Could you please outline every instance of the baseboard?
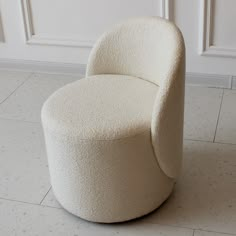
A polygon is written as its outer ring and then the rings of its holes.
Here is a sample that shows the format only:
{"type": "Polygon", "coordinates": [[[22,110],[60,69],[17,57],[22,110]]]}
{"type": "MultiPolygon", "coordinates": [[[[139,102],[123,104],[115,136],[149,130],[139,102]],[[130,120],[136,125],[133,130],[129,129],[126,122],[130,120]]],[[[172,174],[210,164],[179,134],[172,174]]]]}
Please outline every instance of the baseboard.
{"type": "Polygon", "coordinates": [[[86,64],[66,63],[54,62],[36,61],[26,60],[6,59],[0,59],[0,69],[15,70],[23,71],[36,72],[52,73],[61,74],[73,74],[85,75],[86,68],[86,64]]]}
{"type": "MultiPolygon", "coordinates": [[[[73,74],[85,75],[86,68],[85,64],[68,63],[37,61],[26,60],[4,59],[0,59],[0,69],[17,70],[23,71],[51,73],[66,74],[73,74]]],[[[186,75],[186,84],[191,85],[206,87],[223,88],[232,89],[236,89],[236,76],[226,75],[210,74],[187,72],[186,75]]]]}
{"type": "MultiPolygon", "coordinates": [[[[187,72],[186,75],[186,82],[187,84],[205,87],[221,88],[232,89],[233,83],[233,76],[229,75],[221,75],[211,74],[197,73],[187,72]]],[[[235,82],[235,86],[236,88],[236,84],[235,82]]]]}
{"type": "Polygon", "coordinates": [[[232,81],[232,89],[236,89],[236,76],[233,76],[232,81]]]}

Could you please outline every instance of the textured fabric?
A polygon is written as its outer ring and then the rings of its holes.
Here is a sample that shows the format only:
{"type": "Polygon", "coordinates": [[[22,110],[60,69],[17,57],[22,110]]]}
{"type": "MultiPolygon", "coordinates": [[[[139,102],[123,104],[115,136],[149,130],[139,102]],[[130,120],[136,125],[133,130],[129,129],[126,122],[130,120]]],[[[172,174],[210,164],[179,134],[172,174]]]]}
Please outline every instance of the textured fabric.
{"type": "Polygon", "coordinates": [[[89,221],[109,223],[125,221],[142,216],[152,211],[162,204],[170,194],[173,188],[174,180],[167,177],[161,170],[158,165],[152,149],[150,137],[150,132],[144,132],[131,137],[114,140],[82,140],[77,137],[72,137],[65,135],[59,135],[46,128],[45,133],[51,182],[54,194],[62,206],[70,212],[89,221]]]}
{"type": "Polygon", "coordinates": [[[79,80],[64,87],[52,95],[45,104],[42,114],[46,125],[55,132],[72,136],[78,136],[80,139],[101,140],[120,139],[121,138],[135,135],[151,129],[151,120],[154,101],[158,90],[158,86],[141,79],[129,76],[115,75],[98,75],[79,80]]]}
{"type": "Polygon", "coordinates": [[[121,74],[133,76],[145,79],[159,85],[166,80],[174,66],[177,62],[179,56],[182,57],[183,43],[181,33],[175,25],[166,20],[155,17],[136,18],[131,19],[114,27],[109,31],[103,34],[99,40],[96,43],[90,55],[87,67],[87,76],[101,74],[121,74]]]}
{"type": "Polygon", "coordinates": [[[179,58],[178,64],[174,66],[177,68],[172,68],[170,76],[166,78],[166,83],[163,83],[156,98],[153,110],[151,129],[152,142],[158,162],[162,169],[169,177],[176,178],[178,177],[182,166],[183,136],[184,105],[184,89],[185,67],[185,60],[184,55],[179,58]]]}
{"type": "Polygon", "coordinates": [[[56,197],[65,209],[78,216],[91,221],[107,223],[125,221],[145,215],[161,205],[170,194],[181,168],[182,156],[184,96],[185,51],[183,38],[179,30],[172,23],[157,17],[148,17],[129,20],[114,27],[111,31],[104,34],[95,45],[91,53],[87,68],[87,78],[68,85],[54,93],[45,103],[42,110],[42,120],[47,150],[52,187],[56,197]]]}
{"type": "Polygon", "coordinates": [[[184,41],[181,33],[175,25],[166,20],[156,17],[146,17],[144,18],[131,19],[116,26],[100,38],[93,49],[90,55],[87,67],[87,76],[106,73],[115,74],[124,74],[138,77],[154,83],[160,86],[153,110],[152,123],[151,128],[152,142],[156,156],[161,167],[168,176],[176,179],[181,169],[182,157],[183,123],[184,95],[185,50],[184,41]]]}

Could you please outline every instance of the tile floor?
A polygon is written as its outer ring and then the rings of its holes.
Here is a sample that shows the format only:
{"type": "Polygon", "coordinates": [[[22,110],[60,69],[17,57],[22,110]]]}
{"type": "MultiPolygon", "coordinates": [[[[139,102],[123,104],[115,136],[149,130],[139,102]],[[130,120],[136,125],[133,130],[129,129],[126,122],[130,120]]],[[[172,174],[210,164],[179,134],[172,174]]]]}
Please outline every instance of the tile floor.
{"type": "Polygon", "coordinates": [[[56,75],[22,72],[7,71],[1,70],[0,75],[0,236],[38,235],[69,236],[87,235],[106,236],[110,235],[165,236],[217,236],[236,235],[236,105],[236,90],[232,90],[186,86],[185,128],[184,159],[183,173],[179,179],[174,192],[167,202],[158,210],[148,216],[138,220],[123,224],[107,225],[90,223],[73,216],[62,209],[55,199],[51,190],[49,179],[48,170],[40,121],[40,109],[44,100],[55,90],[69,82],[79,79],[81,76],[56,75]]]}

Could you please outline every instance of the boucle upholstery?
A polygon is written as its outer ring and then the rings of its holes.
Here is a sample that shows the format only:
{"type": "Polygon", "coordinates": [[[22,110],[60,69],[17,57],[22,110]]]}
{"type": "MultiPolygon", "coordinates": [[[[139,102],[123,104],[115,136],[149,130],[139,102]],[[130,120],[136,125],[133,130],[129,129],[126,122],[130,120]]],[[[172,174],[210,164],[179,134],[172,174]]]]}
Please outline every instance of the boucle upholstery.
{"type": "Polygon", "coordinates": [[[143,18],[131,19],[122,24],[115,26],[111,31],[107,32],[99,39],[90,55],[89,62],[87,68],[87,76],[98,74],[124,74],[138,77],[154,83],[160,86],[160,93],[158,93],[155,104],[153,108],[153,116],[151,129],[152,143],[159,163],[164,172],[169,176],[175,178],[177,177],[181,167],[182,157],[183,113],[185,58],[185,49],[182,34],[176,26],[168,21],[157,17],[143,18]]]}
{"type": "Polygon", "coordinates": [[[182,158],[183,122],[185,55],[184,42],[180,31],[170,22],[157,17],[146,17],[129,20],[116,26],[100,38],[92,50],[87,67],[87,74],[85,78],[68,85],[55,92],[45,103],[42,110],[42,121],[46,144],[52,188],[56,197],[63,207],[70,212],[87,220],[106,223],[126,221],[147,214],[162,204],[172,192],[173,186],[180,171],[182,158]]]}
{"type": "Polygon", "coordinates": [[[152,110],[156,95],[159,87],[142,79],[136,77],[119,75],[110,75],[106,74],[102,75],[93,76],[79,80],[60,89],[49,98],[44,107],[42,115],[48,121],[44,124],[50,129],[61,134],[80,137],[80,139],[99,140],[103,140],[118,139],[136,135],[151,129],[152,110]]]}

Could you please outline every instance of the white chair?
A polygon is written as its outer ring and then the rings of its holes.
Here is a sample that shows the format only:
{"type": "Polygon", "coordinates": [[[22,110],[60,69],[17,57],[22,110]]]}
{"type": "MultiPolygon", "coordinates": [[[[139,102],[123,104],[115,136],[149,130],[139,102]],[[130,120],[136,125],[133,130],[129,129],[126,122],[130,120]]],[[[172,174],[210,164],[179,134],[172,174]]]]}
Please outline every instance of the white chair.
{"type": "Polygon", "coordinates": [[[42,121],[45,137],[52,188],[57,199],[63,207],[73,214],[90,221],[108,223],[125,221],[145,215],[157,208],[169,197],[181,168],[182,156],[183,125],[185,61],[185,50],[183,38],[177,27],[168,21],[157,17],[145,17],[129,20],[116,26],[100,38],[92,50],[87,67],[87,73],[85,78],[65,86],[51,95],[42,108],[42,121]]]}

